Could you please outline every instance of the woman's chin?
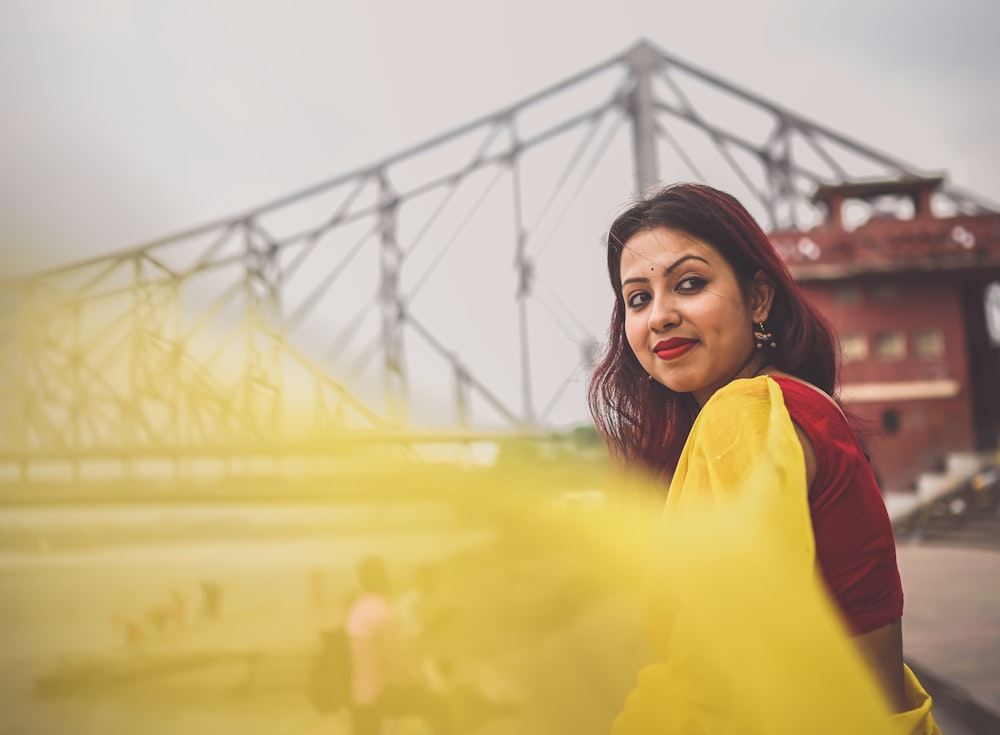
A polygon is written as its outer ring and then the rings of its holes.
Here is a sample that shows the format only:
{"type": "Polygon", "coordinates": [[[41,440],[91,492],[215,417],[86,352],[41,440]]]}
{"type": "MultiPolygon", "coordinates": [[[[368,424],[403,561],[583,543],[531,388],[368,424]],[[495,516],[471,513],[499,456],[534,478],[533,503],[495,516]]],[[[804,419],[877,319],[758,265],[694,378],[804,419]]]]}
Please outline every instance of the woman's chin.
{"type": "Polygon", "coordinates": [[[697,380],[694,377],[675,370],[665,371],[662,369],[651,374],[652,378],[673,392],[682,393],[692,393],[704,387],[704,381],[697,380]]]}

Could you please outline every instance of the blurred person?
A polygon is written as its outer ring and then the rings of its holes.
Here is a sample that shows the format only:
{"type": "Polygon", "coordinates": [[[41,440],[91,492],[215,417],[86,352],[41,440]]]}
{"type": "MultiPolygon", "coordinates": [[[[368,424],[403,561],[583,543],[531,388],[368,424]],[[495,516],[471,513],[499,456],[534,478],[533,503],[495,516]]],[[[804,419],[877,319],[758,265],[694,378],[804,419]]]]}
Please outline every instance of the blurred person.
{"type": "Polygon", "coordinates": [[[145,637],[141,623],[132,616],[121,614],[114,614],[112,617],[113,626],[122,633],[126,645],[130,646],[137,645],[145,641],[145,637]]]}
{"type": "Polygon", "coordinates": [[[188,617],[188,607],[189,607],[187,595],[183,592],[175,587],[171,587],[169,592],[172,615],[176,627],[180,628],[187,624],[188,617]]]}
{"type": "Polygon", "coordinates": [[[158,635],[162,635],[167,632],[174,617],[174,610],[171,602],[158,602],[149,606],[145,612],[145,617],[152,631],[158,635]]]}
{"type": "Polygon", "coordinates": [[[618,463],[657,480],[667,490],[650,563],[647,628],[661,661],[642,671],[615,724],[615,735],[642,733],[938,732],[926,693],[903,661],[901,625],[903,597],[891,524],[870,466],[850,422],[834,399],[837,382],[836,336],[826,320],[807,300],[763,231],[735,198],[706,185],[677,183],[636,202],[613,221],[607,240],[607,269],[615,297],[607,350],[592,376],[588,397],[595,422],[618,463]]]}
{"type": "Polygon", "coordinates": [[[445,700],[434,695],[427,689],[406,649],[405,636],[399,614],[394,608],[387,566],[381,556],[368,556],[360,561],[357,569],[361,590],[347,610],[344,627],[347,639],[351,673],[351,713],[355,735],[377,735],[388,718],[417,716],[429,723],[439,735],[452,733],[450,715],[445,700]]]}
{"type": "Polygon", "coordinates": [[[217,620],[221,614],[222,596],[222,589],[220,584],[214,581],[206,580],[201,582],[200,586],[202,593],[202,604],[201,613],[202,617],[211,620],[217,620]]]}

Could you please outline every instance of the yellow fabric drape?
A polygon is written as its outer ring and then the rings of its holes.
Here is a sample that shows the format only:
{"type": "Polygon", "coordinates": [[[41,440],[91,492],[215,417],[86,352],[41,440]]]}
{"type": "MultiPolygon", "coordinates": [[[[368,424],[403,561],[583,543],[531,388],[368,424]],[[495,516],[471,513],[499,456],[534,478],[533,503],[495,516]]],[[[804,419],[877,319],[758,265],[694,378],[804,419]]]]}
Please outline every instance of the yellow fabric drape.
{"type": "Polygon", "coordinates": [[[646,626],[661,662],[643,669],[613,728],[614,735],[652,734],[718,735],[854,733],[928,735],[939,732],[930,713],[930,700],[907,669],[907,691],[914,709],[892,717],[872,674],[855,650],[817,574],[802,450],[777,383],[763,376],[734,382],[717,392],[703,408],[693,428],[670,487],[651,562],[646,626]]]}

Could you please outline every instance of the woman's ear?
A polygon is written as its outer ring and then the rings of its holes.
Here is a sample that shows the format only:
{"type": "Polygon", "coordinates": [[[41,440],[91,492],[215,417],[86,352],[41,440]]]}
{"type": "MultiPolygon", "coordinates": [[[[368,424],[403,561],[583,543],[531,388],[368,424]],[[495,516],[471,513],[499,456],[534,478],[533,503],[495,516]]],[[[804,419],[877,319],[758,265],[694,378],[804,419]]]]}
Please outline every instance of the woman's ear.
{"type": "Polygon", "coordinates": [[[768,318],[773,300],[775,288],[772,282],[762,271],[758,270],[755,274],[751,283],[750,292],[750,302],[753,322],[764,323],[768,318]]]}

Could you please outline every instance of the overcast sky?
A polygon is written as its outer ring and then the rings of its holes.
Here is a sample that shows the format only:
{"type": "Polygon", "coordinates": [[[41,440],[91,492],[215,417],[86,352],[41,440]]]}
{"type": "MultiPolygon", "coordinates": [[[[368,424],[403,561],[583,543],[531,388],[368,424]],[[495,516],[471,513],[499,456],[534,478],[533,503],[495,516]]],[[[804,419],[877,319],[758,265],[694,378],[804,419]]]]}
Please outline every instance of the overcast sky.
{"type": "Polygon", "coordinates": [[[953,183],[1000,202],[1000,95],[996,94],[1000,67],[1000,3],[990,0],[915,3],[910,0],[736,0],[726,2],[508,0],[488,3],[471,0],[290,0],[5,0],[0,6],[0,127],[0,235],[7,272],[17,273],[118,250],[236,212],[367,163],[473,118],[480,117],[628,49],[639,39],[926,170],[946,170],[953,183]]]}

